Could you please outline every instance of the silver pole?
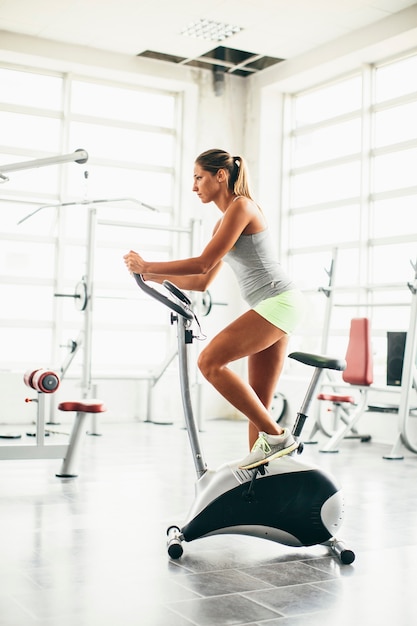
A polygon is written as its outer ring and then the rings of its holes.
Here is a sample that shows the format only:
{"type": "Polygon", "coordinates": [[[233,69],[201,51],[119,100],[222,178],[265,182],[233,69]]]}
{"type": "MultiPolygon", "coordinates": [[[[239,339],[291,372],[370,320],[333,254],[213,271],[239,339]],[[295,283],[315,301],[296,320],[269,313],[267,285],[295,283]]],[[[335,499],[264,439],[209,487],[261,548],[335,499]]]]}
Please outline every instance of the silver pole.
{"type": "Polygon", "coordinates": [[[177,330],[178,352],[179,362],[181,395],[188,435],[192,451],[197,478],[200,478],[207,470],[200,444],[197,426],[193,411],[190,392],[187,351],[186,334],[189,322],[190,321],[177,314],[177,330]]]}
{"type": "Polygon", "coordinates": [[[89,208],[88,221],[88,234],[87,265],[85,278],[87,293],[87,304],[84,315],[84,330],[82,380],[81,386],[83,391],[83,398],[90,398],[91,387],[92,345],[93,321],[93,300],[94,270],[94,259],[97,218],[96,220],[97,208],[94,206],[89,208]]]}
{"type": "Polygon", "coordinates": [[[407,333],[403,361],[403,367],[399,407],[398,411],[399,433],[397,441],[394,445],[389,455],[384,456],[385,459],[403,459],[404,457],[400,451],[401,445],[405,446],[410,452],[417,453],[417,449],[416,444],[411,441],[411,437],[409,431],[409,424],[411,404],[410,393],[412,389],[417,387],[417,371],[415,363],[417,347],[417,259],[415,264],[410,261],[414,271],[414,281],[408,283],[412,298],[409,327],[407,333]]]}
{"type": "Polygon", "coordinates": [[[86,163],[88,159],[88,153],[83,149],[77,149],[76,151],[70,154],[56,156],[17,163],[0,166],[0,173],[17,171],[26,169],[30,169],[39,167],[52,165],[69,162],[73,161],[80,164],[86,163]]]}
{"type": "Polygon", "coordinates": [[[334,296],[334,282],[336,270],[338,250],[336,246],[333,250],[331,264],[329,270],[325,270],[329,278],[328,287],[326,288],[322,287],[318,290],[324,293],[327,299],[323,329],[321,348],[322,354],[326,353],[328,346],[328,341],[330,329],[331,316],[334,296]]]}

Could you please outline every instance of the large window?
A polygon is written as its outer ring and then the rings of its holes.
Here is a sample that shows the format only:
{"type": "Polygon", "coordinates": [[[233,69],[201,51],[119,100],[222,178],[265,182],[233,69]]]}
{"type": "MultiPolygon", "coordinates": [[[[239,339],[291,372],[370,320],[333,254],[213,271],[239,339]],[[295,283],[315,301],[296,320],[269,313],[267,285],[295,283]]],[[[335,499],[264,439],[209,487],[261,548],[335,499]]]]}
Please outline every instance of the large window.
{"type": "Polygon", "coordinates": [[[307,324],[310,346],[320,349],[324,338],[330,348],[343,349],[346,345],[350,319],[356,316],[371,317],[377,374],[383,383],[386,352],[386,331],[408,330],[411,296],[407,283],[415,276],[409,262],[417,260],[417,179],[416,175],[417,149],[417,54],[395,59],[381,65],[359,68],[357,73],[290,97],[285,132],[288,160],[285,165],[287,194],[283,200],[283,233],[282,249],[287,253],[287,262],[298,282],[309,295],[311,306],[307,324]],[[329,329],[323,327],[329,300],[319,288],[328,285],[327,271],[333,267],[333,301],[329,329]]]}
{"type": "MultiPolygon", "coordinates": [[[[156,362],[163,361],[169,348],[167,319],[155,307],[151,310],[125,269],[122,257],[129,248],[138,248],[156,258],[167,259],[188,244],[188,234],[177,233],[180,141],[181,93],[87,79],[73,75],[49,74],[0,66],[0,166],[65,154],[81,148],[89,153],[86,164],[71,163],[12,172],[3,176],[0,188],[0,285],[2,306],[0,313],[0,368],[25,370],[31,367],[56,367],[65,359],[69,348],[85,329],[85,312],[79,310],[79,300],[73,297],[80,282],[92,277],[94,286],[92,370],[105,371],[147,370],[156,362]],[[85,277],[90,268],[93,261],[93,276],[85,277]],[[121,226],[107,226],[113,222],[120,222],[121,226]]],[[[83,366],[81,350],[71,366],[76,373],[83,366]]]]}

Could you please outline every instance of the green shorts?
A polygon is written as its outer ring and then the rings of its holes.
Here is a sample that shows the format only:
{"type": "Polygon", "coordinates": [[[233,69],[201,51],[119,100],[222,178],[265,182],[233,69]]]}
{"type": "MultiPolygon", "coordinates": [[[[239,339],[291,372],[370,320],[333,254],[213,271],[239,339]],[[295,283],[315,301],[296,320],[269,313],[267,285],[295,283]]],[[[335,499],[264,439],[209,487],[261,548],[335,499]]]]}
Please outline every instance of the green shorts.
{"type": "Polygon", "coordinates": [[[305,310],[305,302],[303,294],[297,288],[263,300],[252,309],[271,323],[282,330],[287,334],[292,334],[297,326],[301,321],[304,316],[305,310]]]}

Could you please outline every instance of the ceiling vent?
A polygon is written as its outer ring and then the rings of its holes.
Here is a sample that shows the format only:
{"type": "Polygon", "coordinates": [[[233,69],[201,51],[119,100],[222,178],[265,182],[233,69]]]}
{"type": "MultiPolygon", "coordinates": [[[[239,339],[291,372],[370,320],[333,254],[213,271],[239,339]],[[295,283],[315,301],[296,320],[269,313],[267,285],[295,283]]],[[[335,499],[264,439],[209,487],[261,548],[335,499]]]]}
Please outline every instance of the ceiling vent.
{"type": "Polygon", "coordinates": [[[251,74],[258,72],[278,63],[283,61],[284,59],[261,55],[222,46],[219,46],[197,57],[193,58],[188,58],[147,50],[137,55],[139,57],[150,58],[175,64],[194,67],[246,77],[251,74]]]}
{"type": "Polygon", "coordinates": [[[181,31],[181,35],[183,35],[195,38],[221,42],[230,37],[242,31],[243,29],[236,25],[222,23],[205,19],[200,19],[189,24],[181,31]]]}

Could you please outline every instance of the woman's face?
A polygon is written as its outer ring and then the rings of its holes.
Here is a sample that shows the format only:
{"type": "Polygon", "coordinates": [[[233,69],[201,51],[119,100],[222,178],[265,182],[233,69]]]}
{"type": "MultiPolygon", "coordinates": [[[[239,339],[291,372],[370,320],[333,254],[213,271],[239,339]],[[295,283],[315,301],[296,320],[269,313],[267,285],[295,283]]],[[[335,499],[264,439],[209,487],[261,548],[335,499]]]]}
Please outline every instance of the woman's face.
{"type": "Polygon", "coordinates": [[[204,204],[213,201],[217,196],[220,191],[221,187],[218,175],[209,172],[197,164],[195,164],[194,171],[194,177],[193,190],[204,204]]]}

